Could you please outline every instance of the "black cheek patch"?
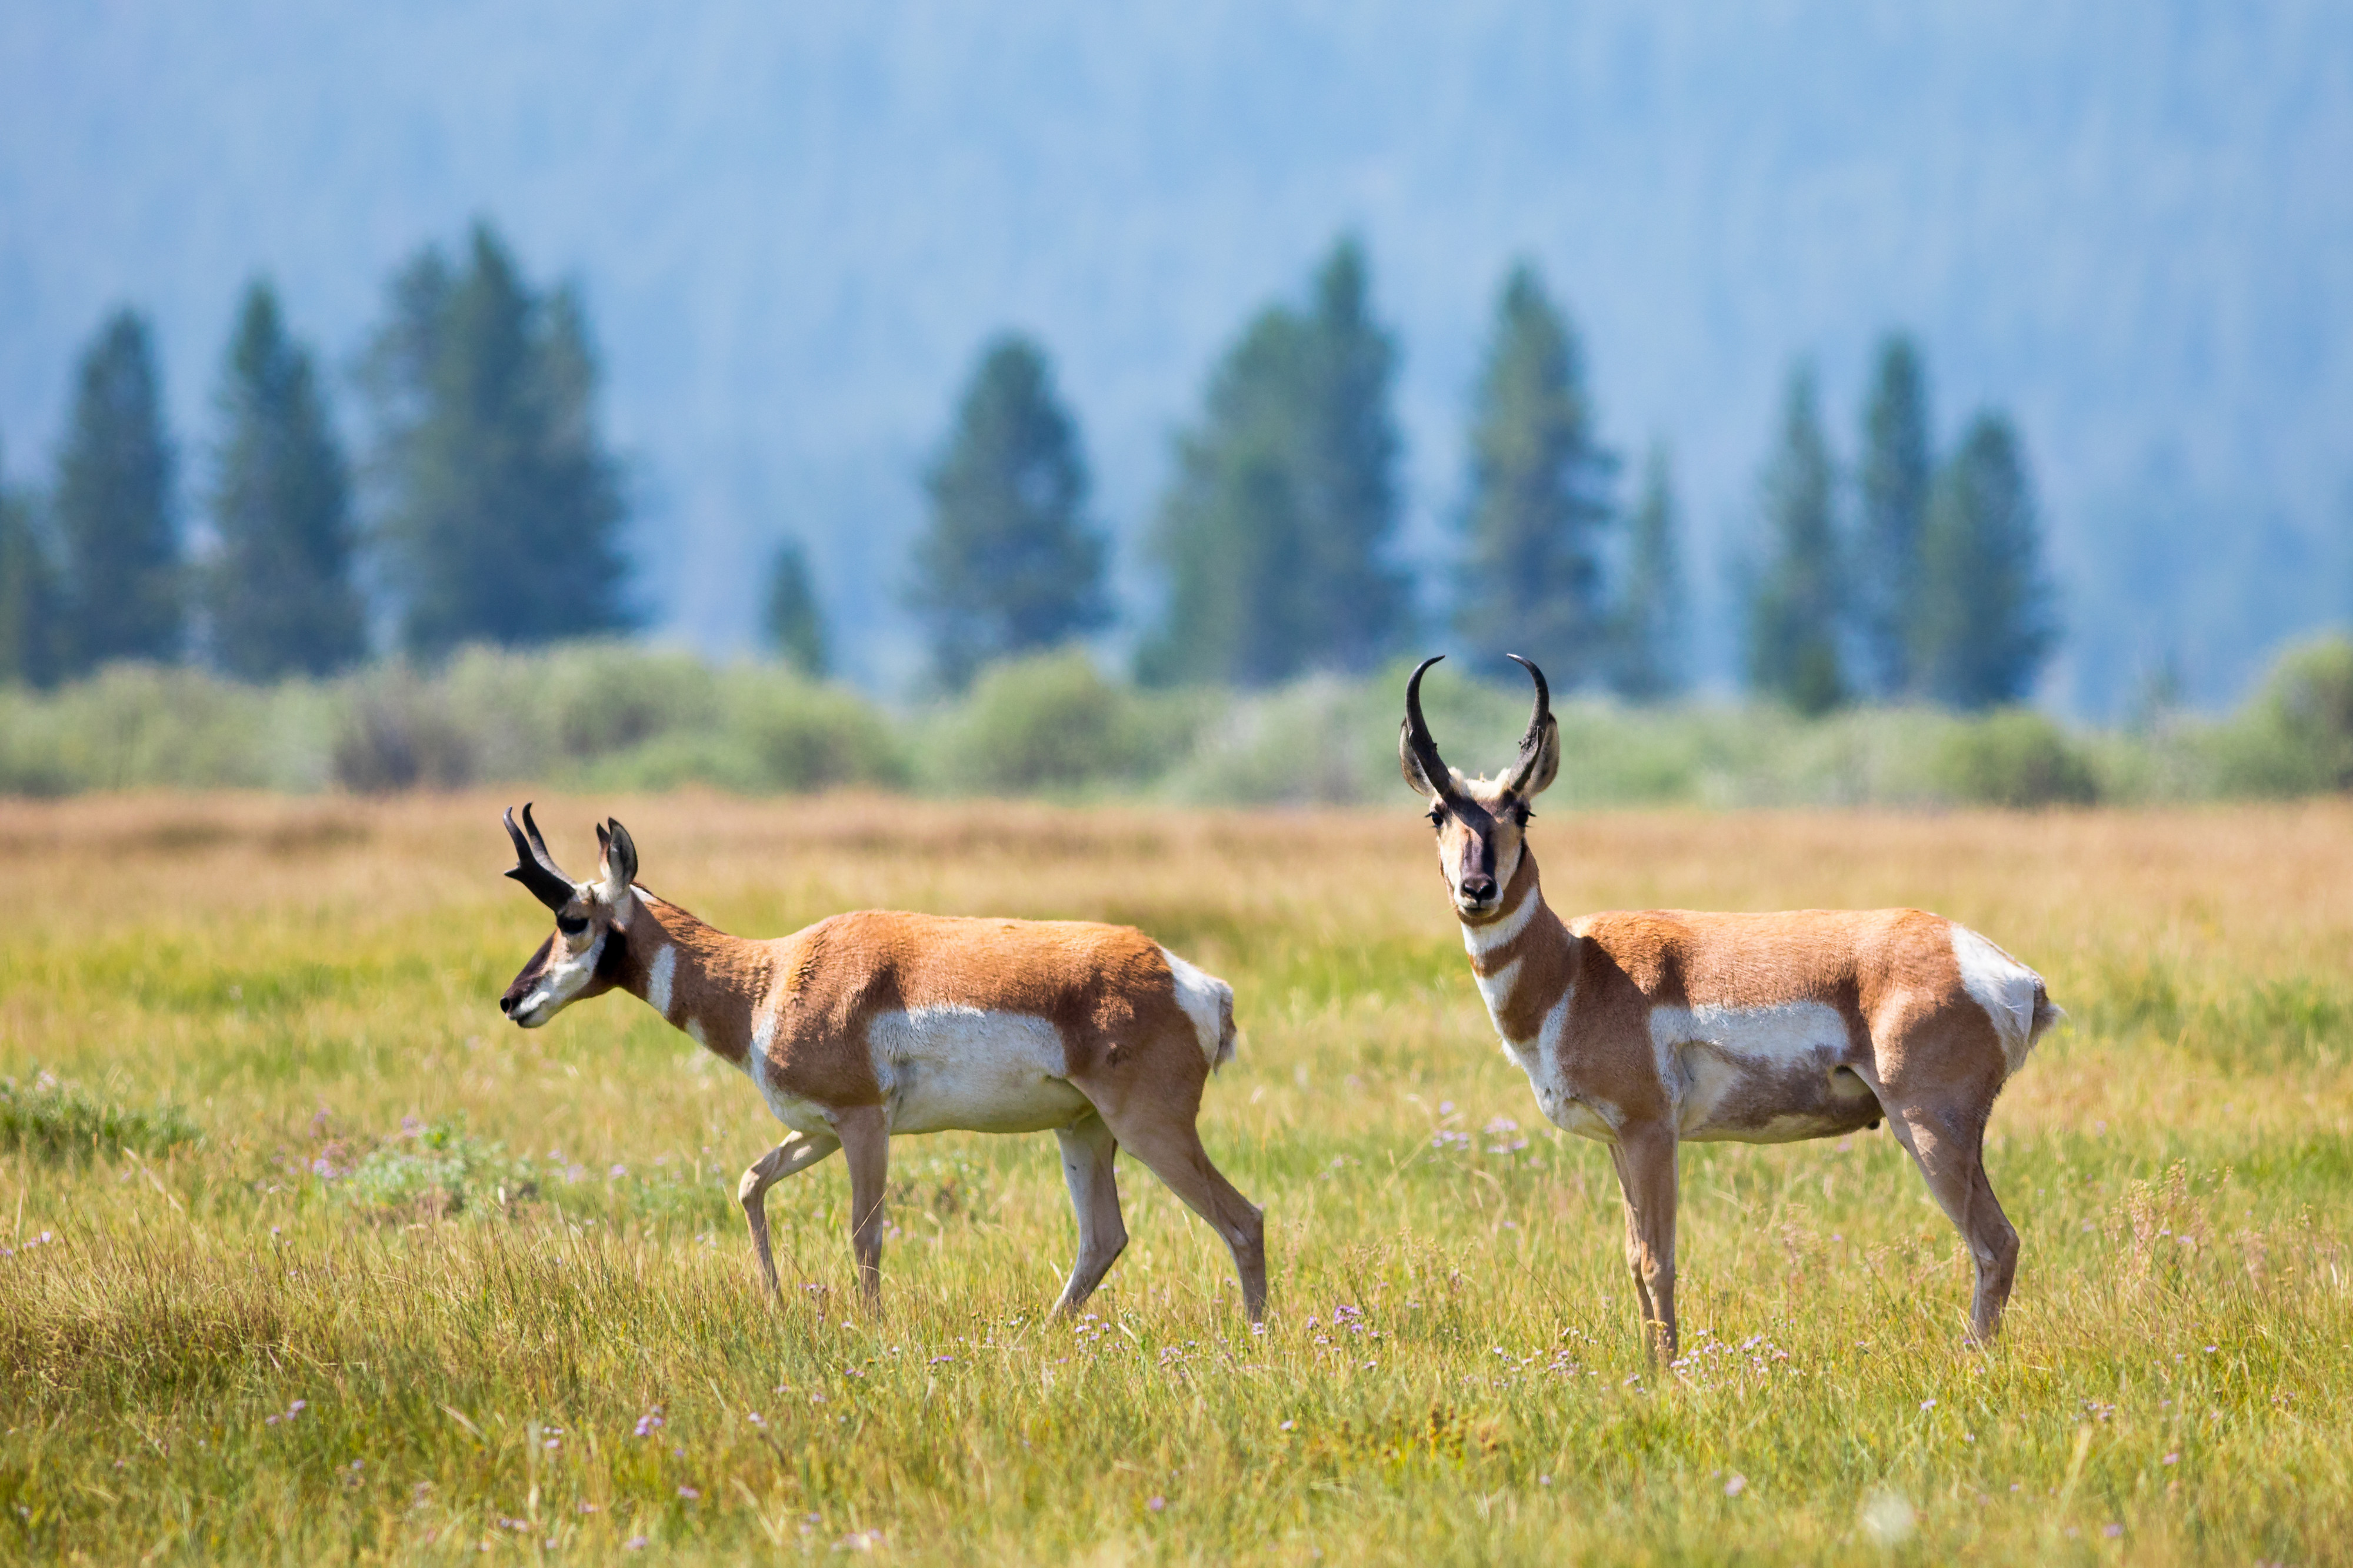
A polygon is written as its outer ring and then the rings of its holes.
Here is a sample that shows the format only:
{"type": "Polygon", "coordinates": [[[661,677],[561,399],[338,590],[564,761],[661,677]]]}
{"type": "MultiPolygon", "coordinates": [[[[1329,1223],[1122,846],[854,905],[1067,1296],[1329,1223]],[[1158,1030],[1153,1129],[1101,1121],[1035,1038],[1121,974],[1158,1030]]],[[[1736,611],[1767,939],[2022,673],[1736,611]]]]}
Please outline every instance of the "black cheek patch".
{"type": "Polygon", "coordinates": [[[599,956],[595,978],[597,982],[608,985],[617,984],[621,979],[627,953],[626,937],[618,928],[607,930],[599,956]]]}

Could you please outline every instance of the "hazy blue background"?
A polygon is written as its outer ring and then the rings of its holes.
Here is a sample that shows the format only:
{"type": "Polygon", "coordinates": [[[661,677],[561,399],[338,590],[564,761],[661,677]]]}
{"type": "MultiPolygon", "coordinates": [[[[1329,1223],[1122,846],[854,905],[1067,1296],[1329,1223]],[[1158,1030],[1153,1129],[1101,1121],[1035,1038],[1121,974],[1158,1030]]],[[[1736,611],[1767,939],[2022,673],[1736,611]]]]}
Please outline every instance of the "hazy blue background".
{"type": "Polygon", "coordinates": [[[203,483],[212,390],[238,285],[258,268],[278,279],[297,331],[348,363],[399,259],[484,214],[502,227],[533,277],[577,279],[606,355],[608,430],[632,461],[655,630],[721,652],[749,644],[765,548],[786,528],[808,537],[850,672],[889,689],[913,673],[917,647],[897,607],[902,546],[921,518],[916,476],[982,336],[1011,323],[1042,337],[1083,426],[1132,611],[1146,592],[1132,552],[1211,361],[1258,304],[1291,289],[1343,226],[1361,231],[1402,350],[1412,555],[1433,561],[1461,490],[1461,425],[1497,283],[1511,257],[1535,257],[1584,331],[1607,432],[1623,447],[1672,441],[1694,530],[1704,670],[1721,679],[1732,649],[1722,563],[1746,527],[1783,375],[1794,355],[1816,359],[1844,458],[1871,340],[1890,323],[1915,328],[1927,350],[1941,435],[1982,399],[2014,411],[2039,475],[2069,634],[2044,694],[2079,713],[2110,714],[2169,649],[2201,702],[2227,700],[2284,636],[2353,614],[2353,7],[2338,4],[1584,4],[783,5],[766,4],[17,4],[0,8],[0,437],[15,479],[47,474],[74,355],[109,305],[129,300],[154,313],[190,495],[203,483]]]}

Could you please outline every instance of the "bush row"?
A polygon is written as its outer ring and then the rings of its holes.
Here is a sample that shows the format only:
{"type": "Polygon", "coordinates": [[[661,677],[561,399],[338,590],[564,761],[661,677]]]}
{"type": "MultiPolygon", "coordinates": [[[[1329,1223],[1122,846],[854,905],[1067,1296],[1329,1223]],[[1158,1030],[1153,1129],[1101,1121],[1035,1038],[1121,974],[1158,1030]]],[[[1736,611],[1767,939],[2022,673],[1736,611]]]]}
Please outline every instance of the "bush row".
{"type": "MultiPolygon", "coordinates": [[[[0,793],[32,795],[137,787],[228,787],[371,793],[522,781],[637,792],[697,783],[746,795],[863,786],[944,795],[1143,797],[1203,803],[1342,803],[1387,799],[1394,791],[1402,669],[1359,680],[1316,678],[1262,693],[1152,692],[1109,681],[1076,650],[996,666],[959,700],[901,711],[769,665],[713,666],[690,655],[617,644],[582,644],[528,653],[472,649],[430,675],[391,664],[333,681],[248,687],[179,668],[119,667],[47,695],[0,688],[0,793]]],[[[1642,710],[1583,698],[1561,701],[1563,804],[2033,805],[2304,795],[2353,789],[2353,642],[2337,637],[2290,650],[2241,711],[2218,721],[2176,716],[2133,731],[2073,730],[2030,710],[1968,717],[1924,709],[1855,710],[1812,721],[1770,708],[1699,705],[1642,710]]],[[[1519,686],[1433,678],[1426,706],[1444,752],[1467,773],[1506,763],[1526,716],[1526,693],[1519,686]]]]}

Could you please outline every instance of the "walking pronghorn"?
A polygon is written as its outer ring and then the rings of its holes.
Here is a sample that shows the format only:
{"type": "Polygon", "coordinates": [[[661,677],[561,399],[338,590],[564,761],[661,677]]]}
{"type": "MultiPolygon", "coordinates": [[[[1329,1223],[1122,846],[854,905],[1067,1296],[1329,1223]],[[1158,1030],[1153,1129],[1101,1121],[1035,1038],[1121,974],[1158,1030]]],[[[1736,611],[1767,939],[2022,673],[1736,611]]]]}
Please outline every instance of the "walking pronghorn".
{"type": "Polygon", "coordinates": [[[637,885],[638,851],[617,820],[596,828],[602,853],[596,880],[576,884],[556,867],[525,805],[521,826],[505,813],[519,864],[508,873],[554,910],[557,926],[501,998],[501,1011],[523,1027],[541,1026],[570,1003],[618,987],[641,999],[716,1056],[746,1072],[788,1135],[744,1173],[737,1190],[768,1289],[779,1290],[763,1200],[771,1185],[844,1150],[851,1181],[851,1235],[862,1292],[879,1300],[881,1232],[891,1135],[953,1130],[1057,1132],[1080,1234],[1079,1255],[1057,1306],[1071,1311],[1092,1292],[1126,1244],[1113,1164],[1123,1144],[1211,1226],[1230,1247],[1250,1321],[1262,1320],[1265,1288],[1262,1215],[1209,1163],[1195,1124],[1207,1077],[1233,1054],[1232,990],[1131,928],[1083,922],[951,918],[873,910],[835,916],[780,940],[730,937],[637,885]]]}
{"type": "Polygon", "coordinates": [[[1409,679],[1399,753],[1406,782],[1430,801],[1440,858],[1480,991],[1508,1054],[1526,1071],[1545,1115],[1566,1130],[1609,1143],[1626,1203],[1628,1255],[1650,1349],[1673,1361],[1677,1148],[1681,1141],[1788,1142],[1849,1132],[1887,1119],[1973,1254],[1976,1276],[1969,1339],[1990,1340],[2012,1286],[2019,1242],[1983,1172],[1982,1135],[1997,1093],[2060,1014],[2037,974],[1965,926],[1917,910],[1734,914],[1669,910],[1598,913],[1565,922],[1546,907],[1525,835],[1532,800],[1556,778],[1560,745],[1542,672],[1514,655],[1535,682],[1535,709],[1514,766],[1499,780],[1468,779],[1441,762],[1422,714],[1419,692],[1429,658],[1409,679]]]}

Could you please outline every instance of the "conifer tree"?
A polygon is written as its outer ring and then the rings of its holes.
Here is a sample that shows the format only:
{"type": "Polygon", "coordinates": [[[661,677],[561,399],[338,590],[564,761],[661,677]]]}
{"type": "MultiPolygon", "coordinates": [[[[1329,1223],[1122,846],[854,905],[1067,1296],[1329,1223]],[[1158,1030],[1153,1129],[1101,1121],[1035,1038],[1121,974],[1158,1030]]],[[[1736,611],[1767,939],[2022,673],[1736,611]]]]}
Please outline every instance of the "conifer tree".
{"type": "Polygon", "coordinates": [[[39,524],[33,498],[8,484],[5,464],[0,464],[0,683],[44,687],[59,674],[60,605],[56,563],[47,540],[39,524]]]}
{"type": "Polygon", "coordinates": [[[62,549],[67,605],[65,647],[69,670],[86,669],[117,658],[174,659],[183,650],[184,614],[180,546],[173,509],[174,457],[164,426],[151,335],[144,318],[125,308],[108,319],[80,362],[70,424],[52,501],[62,549]]]}
{"type": "Polygon", "coordinates": [[[829,672],[826,626],[805,550],[798,540],[787,538],[779,543],[771,558],[765,600],[763,608],[763,628],[768,646],[803,676],[820,679],[829,672]]]}
{"type": "Polygon", "coordinates": [[[1100,628],[1110,621],[1103,539],[1085,515],[1090,482],[1076,426],[1057,395],[1043,350],[1025,337],[1008,332],[986,344],[960,402],[952,434],[924,478],[932,511],[930,528],[916,544],[911,601],[927,625],[935,679],[948,689],[962,690],[983,663],[1026,650],[1050,647],[1100,628]]]}
{"type": "Polygon", "coordinates": [[[1765,473],[1762,496],[1767,555],[1748,603],[1747,670],[1751,689],[1809,715],[1819,715],[1846,701],[1849,690],[1839,655],[1843,606],[1833,511],[1833,472],[1820,425],[1812,373],[1802,366],[1792,373],[1787,391],[1779,445],[1765,473]]]}
{"type": "Polygon", "coordinates": [[[1397,434],[1389,400],[1395,354],[1387,332],[1369,318],[1366,266],[1360,247],[1344,238],[1317,270],[1310,310],[1277,304],[1260,311],[1213,373],[1200,425],[1178,439],[1176,476],[1156,522],[1150,549],[1168,577],[1169,600],[1160,626],[1138,652],[1138,675],[1152,683],[1205,682],[1261,687],[1316,668],[1361,671],[1388,653],[1403,634],[1409,585],[1386,558],[1397,523],[1397,434]]]}
{"type": "Polygon", "coordinates": [[[1391,403],[1397,353],[1388,332],[1370,317],[1368,269],[1362,246],[1345,236],[1326,258],[1315,277],[1299,412],[1303,426],[1295,453],[1293,488],[1303,519],[1310,662],[1354,673],[1368,669],[1400,642],[1409,605],[1408,579],[1387,560],[1398,518],[1397,467],[1401,447],[1391,403]]]}
{"type": "Polygon", "coordinates": [[[1616,689],[1634,701],[1657,701],[1679,694],[1685,687],[1688,667],[1684,650],[1687,611],[1679,539],[1682,520],[1673,489],[1670,458],[1664,445],[1653,445],[1645,462],[1642,493],[1632,516],[1624,589],[1618,608],[1616,689]]]}
{"type": "Polygon", "coordinates": [[[1923,586],[1913,658],[1925,692],[1938,702],[1964,709],[1980,709],[2024,700],[2058,638],[2052,591],[2043,574],[2040,529],[2024,457],[2013,428],[2005,416],[1990,411],[1978,414],[1937,478],[1922,541],[1923,586]]]}
{"type": "Polygon", "coordinates": [[[1916,689],[1912,659],[1913,623],[1921,606],[1921,538],[1927,509],[1931,475],[1930,427],[1924,368],[1915,344],[1905,335],[1890,334],[1881,344],[1863,421],[1855,585],[1864,679],[1872,694],[1884,700],[1901,699],[1916,689]]]}
{"type": "Polygon", "coordinates": [[[431,658],[470,640],[518,645],[617,632],[629,627],[621,531],[627,519],[617,465],[604,448],[595,423],[596,368],[578,300],[568,289],[533,291],[495,234],[478,224],[462,270],[454,270],[437,248],[421,252],[393,279],[388,319],[374,341],[364,373],[380,434],[375,472],[386,493],[383,536],[400,606],[400,637],[411,654],[431,658]]]}
{"type": "Polygon", "coordinates": [[[1477,395],[1471,440],[1471,497],[1465,518],[1466,551],[1458,592],[1457,628],[1473,647],[1492,658],[1517,652],[1542,665],[1556,688],[1566,689],[1604,674],[1609,651],[1600,558],[1604,534],[1611,522],[1616,457],[1599,446],[1577,335],[1547,296],[1533,266],[1514,267],[1498,300],[1494,333],[1477,395]]]}
{"type": "Polygon", "coordinates": [[[287,335],[273,289],[259,279],[248,288],[228,352],[218,403],[228,430],[219,453],[212,512],[221,548],[206,578],[214,658],[231,675],[259,681],[294,672],[321,676],[358,660],[365,651],[364,609],[351,577],[353,547],[348,473],[309,353],[287,335]]]}

